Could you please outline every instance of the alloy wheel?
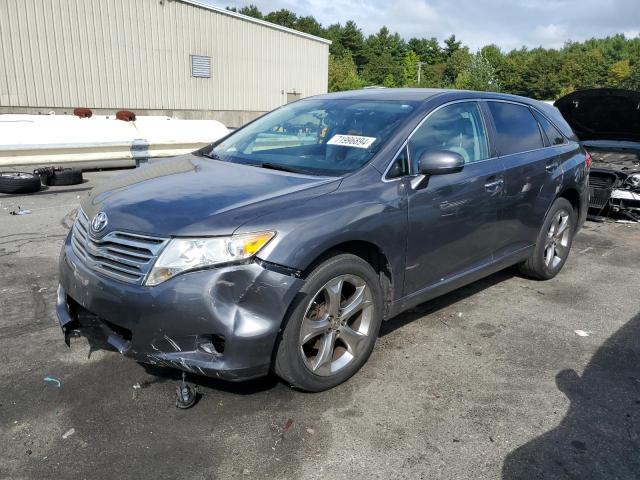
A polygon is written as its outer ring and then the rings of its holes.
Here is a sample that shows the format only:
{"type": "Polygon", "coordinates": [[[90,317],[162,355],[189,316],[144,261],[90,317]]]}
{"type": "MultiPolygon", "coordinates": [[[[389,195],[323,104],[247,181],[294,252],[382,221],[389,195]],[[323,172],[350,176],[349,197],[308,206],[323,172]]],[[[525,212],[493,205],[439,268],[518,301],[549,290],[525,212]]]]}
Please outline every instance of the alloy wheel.
{"type": "Polygon", "coordinates": [[[30,179],[34,178],[34,175],[28,173],[20,172],[2,172],[0,175],[4,178],[28,179],[30,179]]]}
{"type": "Polygon", "coordinates": [[[300,352],[305,364],[310,371],[319,376],[330,376],[341,370],[361,356],[367,348],[369,335],[372,329],[372,320],[374,312],[371,289],[363,279],[356,275],[348,274],[335,277],[316,292],[306,309],[301,325],[299,338],[300,352]]]}
{"type": "Polygon", "coordinates": [[[544,263],[547,268],[554,269],[558,267],[568,254],[569,244],[571,231],[570,226],[570,215],[568,211],[561,209],[555,214],[548,231],[544,251],[544,263]]]}

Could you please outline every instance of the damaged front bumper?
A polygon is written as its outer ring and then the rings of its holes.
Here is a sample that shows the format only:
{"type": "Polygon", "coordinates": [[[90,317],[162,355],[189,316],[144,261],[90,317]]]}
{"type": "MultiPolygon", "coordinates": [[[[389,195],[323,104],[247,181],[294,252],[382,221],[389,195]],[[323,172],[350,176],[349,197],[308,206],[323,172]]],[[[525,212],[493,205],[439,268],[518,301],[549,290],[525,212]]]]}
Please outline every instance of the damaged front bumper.
{"type": "Polygon", "coordinates": [[[194,373],[231,380],[241,380],[265,375],[269,370],[274,347],[286,310],[302,285],[301,279],[256,262],[183,274],[154,287],[126,284],[103,276],[89,269],[74,256],[68,237],[60,256],[60,283],[58,291],[57,310],[58,320],[68,342],[69,337],[78,334],[94,338],[99,337],[124,355],[145,363],[176,368],[194,373]]]}
{"type": "Polygon", "coordinates": [[[611,208],[613,212],[625,214],[625,216],[632,220],[640,221],[640,191],[635,191],[614,189],[611,194],[609,202],[611,208]]]}
{"type": "Polygon", "coordinates": [[[589,185],[590,196],[589,205],[589,217],[596,220],[608,216],[613,216],[634,221],[640,221],[640,173],[628,174],[621,172],[604,169],[594,169],[590,172],[589,185]]]}

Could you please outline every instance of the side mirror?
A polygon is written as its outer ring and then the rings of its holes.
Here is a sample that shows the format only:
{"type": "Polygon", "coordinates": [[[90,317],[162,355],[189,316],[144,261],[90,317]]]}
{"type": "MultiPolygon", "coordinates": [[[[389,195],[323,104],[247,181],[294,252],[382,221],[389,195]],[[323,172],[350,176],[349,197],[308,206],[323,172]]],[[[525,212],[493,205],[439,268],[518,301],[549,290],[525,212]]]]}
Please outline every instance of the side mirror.
{"type": "Polygon", "coordinates": [[[418,165],[419,174],[426,175],[437,175],[455,173],[461,171],[464,167],[465,163],[463,157],[459,154],[451,151],[441,150],[437,150],[433,151],[427,151],[422,154],[419,160],[418,165]]]}

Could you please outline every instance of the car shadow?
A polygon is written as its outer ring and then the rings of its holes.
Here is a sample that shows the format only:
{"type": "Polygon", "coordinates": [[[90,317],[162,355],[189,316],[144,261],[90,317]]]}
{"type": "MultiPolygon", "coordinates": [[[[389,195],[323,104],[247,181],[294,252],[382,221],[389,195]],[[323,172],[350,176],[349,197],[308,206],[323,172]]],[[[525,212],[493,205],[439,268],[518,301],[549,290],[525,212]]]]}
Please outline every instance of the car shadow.
{"type": "Polygon", "coordinates": [[[461,301],[495,285],[519,275],[517,267],[510,267],[458,289],[446,294],[428,301],[402,313],[382,323],[379,334],[380,337],[387,335],[424,316],[432,314],[451,305],[461,301]]]}
{"type": "Polygon", "coordinates": [[[570,401],[570,406],[565,416],[558,426],[511,452],[503,463],[502,480],[538,479],[640,479],[640,314],[638,314],[604,342],[592,357],[581,376],[573,370],[562,370],[556,376],[557,387],[570,401]]]}

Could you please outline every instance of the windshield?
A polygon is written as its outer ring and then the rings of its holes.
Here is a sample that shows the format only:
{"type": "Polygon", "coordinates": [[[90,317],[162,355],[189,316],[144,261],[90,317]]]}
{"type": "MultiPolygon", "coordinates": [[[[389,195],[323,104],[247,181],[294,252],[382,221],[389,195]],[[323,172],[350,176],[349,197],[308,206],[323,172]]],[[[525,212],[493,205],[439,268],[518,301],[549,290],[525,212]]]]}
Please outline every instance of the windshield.
{"type": "Polygon", "coordinates": [[[354,171],[367,163],[415,108],[415,102],[385,101],[372,101],[352,99],[311,99],[297,102],[275,110],[235,133],[213,148],[207,155],[215,159],[301,173],[320,175],[341,175],[354,171]]]}

